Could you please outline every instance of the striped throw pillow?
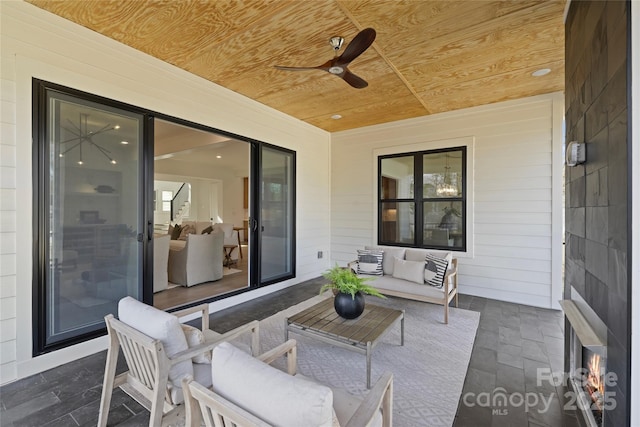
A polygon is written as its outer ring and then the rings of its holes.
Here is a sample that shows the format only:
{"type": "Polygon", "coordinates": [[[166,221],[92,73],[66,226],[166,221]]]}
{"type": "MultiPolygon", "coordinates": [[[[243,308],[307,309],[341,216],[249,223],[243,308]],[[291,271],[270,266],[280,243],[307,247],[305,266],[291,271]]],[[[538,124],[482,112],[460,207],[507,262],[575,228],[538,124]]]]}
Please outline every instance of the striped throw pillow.
{"type": "Polygon", "coordinates": [[[424,275],[425,283],[434,287],[438,288],[442,288],[443,286],[445,274],[448,267],[448,260],[431,254],[426,254],[425,261],[425,266],[424,275]]]}
{"type": "Polygon", "coordinates": [[[376,275],[383,276],[383,271],[382,264],[384,251],[380,250],[368,250],[364,249],[362,250],[358,250],[358,262],[357,273],[360,274],[376,275]]]}

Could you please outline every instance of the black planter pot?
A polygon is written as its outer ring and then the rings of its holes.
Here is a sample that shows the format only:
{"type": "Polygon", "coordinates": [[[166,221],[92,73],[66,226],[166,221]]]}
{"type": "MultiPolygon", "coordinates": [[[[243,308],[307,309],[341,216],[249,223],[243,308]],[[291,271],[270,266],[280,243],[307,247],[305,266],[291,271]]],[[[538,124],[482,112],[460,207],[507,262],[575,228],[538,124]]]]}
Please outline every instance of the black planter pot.
{"type": "Polygon", "coordinates": [[[334,298],[334,307],[338,315],[346,319],[354,319],[358,317],[363,313],[365,305],[365,298],[363,294],[359,292],[356,293],[354,299],[350,294],[346,293],[338,292],[334,298]]]}

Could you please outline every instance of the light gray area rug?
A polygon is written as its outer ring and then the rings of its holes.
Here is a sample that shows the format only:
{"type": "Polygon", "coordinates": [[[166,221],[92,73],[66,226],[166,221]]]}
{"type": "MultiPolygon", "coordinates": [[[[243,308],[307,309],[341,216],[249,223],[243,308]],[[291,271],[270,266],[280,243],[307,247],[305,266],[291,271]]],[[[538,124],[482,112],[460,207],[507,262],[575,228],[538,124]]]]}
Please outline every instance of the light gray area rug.
{"type": "MultiPolygon", "coordinates": [[[[371,380],[372,386],[383,372],[390,371],[394,374],[394,426],[401,427],[426,426],[432,427],[451,426],[454,420],[468,366],[479,319],[479,312],[450,308],[449,325],[443,324],[443,306],[396,298],[383,299],[367,297],[367,302],[405,310],[405,345],[400,347],[400,325],[395,325],[381,340],[373,351],[371,380]]],[[[298,369],[300,373],[332,387],[344,389],[355,395],[366,395],[366,361],[364,355],[292,333],[290,337],[298,341],[298,369]]],[[[311,306],[327,296],[317,296],[278,313],[260,322],[260,331],[262,352],[284,342],[284,318],[311,306]]]]}

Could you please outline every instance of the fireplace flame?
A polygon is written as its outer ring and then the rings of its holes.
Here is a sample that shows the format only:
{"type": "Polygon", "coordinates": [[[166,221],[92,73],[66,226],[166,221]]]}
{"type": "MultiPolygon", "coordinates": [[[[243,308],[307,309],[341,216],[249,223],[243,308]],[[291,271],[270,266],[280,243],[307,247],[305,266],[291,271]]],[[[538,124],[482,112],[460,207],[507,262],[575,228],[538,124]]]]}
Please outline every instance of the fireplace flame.
{"type": "Polygon", "coordinates": [[[602,360],[600,356],[594,353],[591,356],[587,365],[588,371],[586,384],[585,386],[586,390],[599,410],[602,410],[604,391],[604,384],[602,372],[602,360]]]}

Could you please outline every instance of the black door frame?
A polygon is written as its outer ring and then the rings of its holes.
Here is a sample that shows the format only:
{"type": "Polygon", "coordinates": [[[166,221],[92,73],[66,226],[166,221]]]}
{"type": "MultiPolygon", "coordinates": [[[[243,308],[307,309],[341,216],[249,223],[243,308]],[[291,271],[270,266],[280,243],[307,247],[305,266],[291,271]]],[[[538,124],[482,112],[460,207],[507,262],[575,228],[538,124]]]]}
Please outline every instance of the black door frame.
{"type": "MultiPolygon", "coordinates": [[[[33,139],[32,162],[33,186],[33,259],[32,282],[33,295],[32,302],[32,315],[34,327],[32,353],[34,357],[46,353],[60,349],[104,335],[107,328],[102,328],[47,344],[46,339],[46,330],[49,311],[47,306],[46,287],[49,270],[48,264],[49,242],[46,237],[50,233],[48,216],[50,195],[49,188],[49,145],[47,139],[47,124],[49,107],[46,101],[48,93],[55,92],[126,111],[142,116],[142,131],[141,150],[143,163],[138,178],[138,186],[143,192],[149,189],[148,172],[153,176],[153,163],[149,164],[149,159],[153,159],[153,147],[152,143],[153,123],[148,120],[149,111],[138,107],[39,79],[32,78],[32,133],[33,139]]],[[[142,206],[138,220],[138,239],[142,244],[142,277],[153,272],[153,256],[151,247],[148,243],[152,236],[152,229],[144,225],[149,223],[149,214],[153,215],[151,203],[146,203],[142,206]]],[[[138,284],[138,292],[144,302],[152,300],[152,288],[146,289],[143,281],[138,284]]],[[[149,199],[150,192],[144,196],[149,199]]]]}
{"type": "MultiPolygon", "coordinates": [[[[249,181],[249,223],[250,245],[249,287],[211,297],[203,302],[212,302],[295,277],[296,255],[295,229],[296,181],[296,152],[288,149],[236,134],[160,113],[118,101],[42,80],[32,78],[32,111],[33,153],[32,157],[33,177],[33,310],[33,357],[105,335],[106,328],[79,335],[50,344],[46,344],[46,284],[48,245],[47,239],[42,237],[48,235],[48,172],[46,129],[46,91],[54,91],[135,113],[143,116],[142,158],[141,172],[138,184],[145,202],[141,210],[139,237],[142,241],[143,277],[138,290],[144,303],[153,304],[153,249],[150,243],[153,234],[154,146],[154,120],[158,119],[249,143],[251,148],[251,177],[249,181]],[[260,184],[261,146],[293,154],[293,174],[292,193],[293,213],[291,274],[260,284],[260,205],[260,184]]],[[[176,309],[202,304],[203,301],[196,301],[176,309]]]]}

